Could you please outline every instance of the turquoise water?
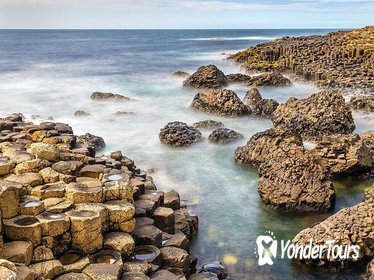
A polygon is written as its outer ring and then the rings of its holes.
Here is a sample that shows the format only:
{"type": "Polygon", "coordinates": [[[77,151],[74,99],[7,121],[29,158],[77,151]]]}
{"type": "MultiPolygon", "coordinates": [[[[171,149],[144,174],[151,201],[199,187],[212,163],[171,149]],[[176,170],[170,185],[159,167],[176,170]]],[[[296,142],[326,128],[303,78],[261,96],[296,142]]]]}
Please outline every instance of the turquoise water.
{"type": "MultiPolygon", "coordinates": [[[[257,192],[257,175],[255,171],[239,166],[233,161],[233,153],[236,147],[244,144],[255,133],[271,127],[271,121],[249,117],[235,118],[218,117],[193,111],[189,106],[196,91],[181,88],[182,80],[170,75],[177,70],[192,72],[201,65],[214,63],[227,74],[240,71],[240,67],[224,60],[224,53],[230,53],[261,42],[285,35],[324,34],[327,30],[223,30],[139,31],[0,31],[0,115],[21,111],[28,117],[40,115],[37,120],[51,116],[57,121],[67,122],[72,125],[76,133],[90,132],[104,137],[108,146],[107,151],[120,149],[144,169],[155,168],[153,176],[160,190],[176,189],[200,217],[200,231],[191,249],[199,258],[200,263],[219,260],[229,267],[231,279],[326,279],[331,277],[301,270],[288,261],[277,260],[273,267],[258,267],[255,252],[255,238],[268,230],[273,231],[277,238],[290,239],[300,230],[330,215],[301,215],[282,214],[263,206],[257,192]],[[213,119],[221,121],[228,127],[243,134],[246,138],[231,145],[215,145],[208,142],[207,137],[210,131],[203,131],[205,140],[188,148],[176,149],[160,144],[157,133],[167,122],[178,120],[191,124],[203,119],[213,119]],[[89,97],[93,91],[107,91],[120,93],[135,99],[131,102],[119,104],[92,102],[89,97]],[[74,118],[74,112],[78,110],[85,110],[93,115],[86,118],[74,118]],[[127,111],[135,113],[118,118],[112,114],[117,111],[127,111]]],[[[353,205],[362,200],[366,183],[344,179],[335,183],[337,194],[336,213],[340,208],[353,205]]],[[[291,96],[304,97],[318,90],[314,86],[298,83],[291,87],[281,89],[271,88],[260,88],[262,96],[284,102],[291,96]]],[[[358,116],[358,131],[364,131],[373,124],[363,116],[358,116]]],[[[232,86],[233,90],[242,98],[247,89],[242,86],[232,86]]],[[[340,275],[336,279],[358,278],[358,273],[351,275],[340,275]]]]}

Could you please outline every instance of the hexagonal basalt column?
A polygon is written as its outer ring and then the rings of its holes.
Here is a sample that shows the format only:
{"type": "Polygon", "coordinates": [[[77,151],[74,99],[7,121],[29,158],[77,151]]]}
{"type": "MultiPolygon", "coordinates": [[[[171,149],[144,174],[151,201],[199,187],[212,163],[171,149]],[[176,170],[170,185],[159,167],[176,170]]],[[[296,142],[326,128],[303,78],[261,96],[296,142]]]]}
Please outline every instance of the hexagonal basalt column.
{"type": "Polygon", "coordinates": [[[74,210],[67,213],[71,220],[72,247],[83,252],[88,253],[92,253],[102,248],[103,244],[103,239],[101,225],[101,218],[98,212],[90,211],[80,211],[74,210]]]}
{"type": "Polygon", "coordinates": [[[67,186],[66,191],[66,197],[71,200],[75,203],[77,204],[82,203],[101,203],[103,200],[103,191],[102,187],[89,187],[83,184],[72,183],[67,186]]]}
{"type": "Polygon", "coordinates": [[[28,199],[26,200],[20,204],[20,214],[23,215],[28,215],[35,216],[39,214],[45,210],[44,203],[43,201],[36,200],[30,199],[28,199]]]}
{"type": "Polygon", "coordinates": [[[92,211],[97,212],[100,214],[101,220],[102,232],[104,233],[108,231],[109,229],[109,211],[104,204],[100,203],[83,203],[81,204],[77,204],[74,209],[80,211],[92,211]]]}
{"type": "Polygon", "coordinates": [[[38,197],[41,199],[54,198],[61,198],[65,196],[65,191],[67,184],[62,182],[59,182],[55,183],[47,184],[40,186],[34,187],[31,191],[31,195],[38,197]]]}
{"type": "Polygon", "coordinates": [[[3,219],[4,227],[4,231],[7,238],[15,241],[19,240],[26,241],[30,241],[34,247],[40,245],[41,241],[41,236],[42,232],[40,223],[36,217],[30,216],[21,215],[11,219],[3,219]]]}
{"type": "Polygon", "coordinates": [[[107,202],[106,201],[105,205],[109,211],[109,215],[110,227],[113,230],[117,230],[121,229],[121,224],[123,229],[126,228],[127,223],[132,220],[135,213],[135,206],[130,203],[124,200],[115,200],[107,202]]]}
{"type": "MultiPolygon", "coordinates": [[[[125,200],[129,202],[133,202],[133,187],[126,181],[112,181],[104,183],[104,196],[106,201],[117,200],[125,200]]],[[[113,176],[121,176],[119,175],[110,175],[113,176]]]]}
{"type": "Polygon", "coordinates": [[[45,212],[37,216],[42,228],[42,236],[48,236],[55,237],[63,234],[69,231],[70,227],[70,220],[68,216],[66,214],[62,213],[55,213],[45,212]]]}
{"type": "Polygon", "coordinates": [[[100,251],[89,257],[91,263],[100,263],[113,264],[117,265],[122,268],[123,264],[122,257],[120,253],[114,250],[100,250],[100,251]]]}
{"type": "Polygon", "coordinates": [[[19,214],[19,198],[22,187],[21,185],[13,183],[2,181],[0,181],[0,209],[2,213],[2,217],[5,219],[13,218],[19,214]]]}
{"type": "Polygon", "coordinates": [[[15,162],[7,159],[3,157],[0,157],[0,176],[3,176],[9,174],[15,166],[15,162]]]}
{"type": "Polygon", "coordinates": [[[59,260],[62,264],[64,266],[65,272],[66,273],[74,272],[76,273],[80,272],[79,273],[83,271],[85,267],[87,267],[90,263],[88,256],[85,253],[71,250],[60,256],[59,260]]]}

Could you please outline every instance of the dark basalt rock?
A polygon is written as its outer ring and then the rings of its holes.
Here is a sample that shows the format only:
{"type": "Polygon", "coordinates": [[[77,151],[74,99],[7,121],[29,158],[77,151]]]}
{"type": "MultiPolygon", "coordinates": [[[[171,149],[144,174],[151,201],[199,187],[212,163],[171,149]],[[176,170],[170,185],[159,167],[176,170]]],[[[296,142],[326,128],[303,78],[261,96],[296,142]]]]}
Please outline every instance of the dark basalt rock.
{"type": "Polygon", "coordinates": [[[366,112],[374,112],[374,95],[370,95],[366,96],[358,96],[352,97],[349,103],[350,108],[353,110],[360,110],[366,112]]]}
{"type": "Polygon", "coordinates": [[[185,123],[177,121],[173,122],[169,122],[164,128],[162,128],[159,134],[159,137],[162,142],[168,145],[175,147],[179,147],[188,146],[203,139],[200,131],[193,127],[189,126],[185,123]]]}
{"type": "Polygon", "coordinates": [[[239,139],[243,138],[243,135],[233,130],[226,128],[221,128],[214,130],[209,136],[209,141],[214,142],[212,143],[224,144],[233,142],[239,139]]]}
{"type": "Polygon", "coordinates": [[[276,72],[269,72],[271,73],[266,73],[255,76],[252,76],[248,84],[248,85],[257,87],[260,86],[288,86],[292,85],[292,82],[287,78],[281,75],[280,73],[276,72]]]}
{"type": "Polygon", "coordinates": [[[270,117],[274,111],[275,111],[279,104],[278,102],[272,99],[263,99],[257,88],[253,88],[247,92],[243,100],[243,103],[251,108],[252,114],[252,115],[256,116],[265,117],[270,117]]]}
{"type": "Polygon", "coordinates": [[[104,140],[102,137],[93,135],[94,134],[87,133],[86,134],[79,136],[78,136],[76,141],[78,145],[79,144],[85,146],[94,147],[95,150],[101,149],[105,147],[106,145],[104,140]]]}
{"type": "Polygon", "coordinates": [[[95,92],[91,94],[91,99],[97,101],[109,101],[120,102],[129,101],[132,100],[128,97],[119,94],[109,93],[99,92],[95,92]]]}
{"type": "Polygon", "coordinates": [[[200,121],[193,124],[194,127],[197,128],[209,129],[210,128],[216,128],[223,127],[224,125],[223,123],[218,121],[212,120],[203,120],[205,121],[200,121]]]}
{"type": "Polygon", "coordinates": [[[230,116],[239,116],[251,113],[250,112],[249,108],[245,105],[233,91],[226,89],[208,89],[210,90],[205,90],[199,93],[195,96],[191,105],[194,109],[198,110],[219,115],[230,116]]]}
{"type": "Polygon", "coordinates": [[[249,75],[238,73],[234,74],[230,74],[226,76],[228,83],[248,83],[250,81],[251,77],[249,75]]]}
{"type": "Polygon", "coordinates": [[[201,67],[197,69],[197,71],[190,76],[183,82],[183,86],[185,87],[196,88],[220,88],[227,85],[228,82],[226,77],[223,72],[213,65],[210,65],[206,66],[201,66],[201,67]]]}
{"type": "Polygon", "coordinates": [[[178,77],[186,78],[186,77],[190,76],[190,74],[186,72],[182,71],[179,71],[179,70],[175,72],[174,71],[173,76],[178,77]]]}

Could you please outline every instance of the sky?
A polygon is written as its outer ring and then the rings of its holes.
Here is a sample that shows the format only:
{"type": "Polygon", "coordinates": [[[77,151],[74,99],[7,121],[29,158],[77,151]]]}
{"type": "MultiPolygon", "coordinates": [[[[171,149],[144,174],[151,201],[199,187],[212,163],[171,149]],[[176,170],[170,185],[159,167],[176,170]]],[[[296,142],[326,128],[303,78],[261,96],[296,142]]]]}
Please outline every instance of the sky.
{"type": "Polygon", "coordinates": [[[86,29],[190,29],[281,28],[355,28],[374,24],[374,0],[277,0],[177,0],[0,0],[0,28],[9,28],[86,29]]]}

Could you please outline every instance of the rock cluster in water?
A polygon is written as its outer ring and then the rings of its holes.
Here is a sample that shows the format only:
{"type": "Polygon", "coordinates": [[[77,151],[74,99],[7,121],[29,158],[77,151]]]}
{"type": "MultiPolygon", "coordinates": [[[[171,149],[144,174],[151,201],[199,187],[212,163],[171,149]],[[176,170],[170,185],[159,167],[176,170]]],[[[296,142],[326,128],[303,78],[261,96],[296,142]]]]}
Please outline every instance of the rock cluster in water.
{"type": "Polygon", "coordinates": [[[213,65],[210,65],[206,66],[202,66],[198,68],[196,72],[189,76],[183,83],[184,87],[197,88],[220,88],[227,85],[228,81],[224,73],[215,66],[213,65]]]}
{"type": "Polygon", "coordinates": [[[271,117],[273,113],[277,108],[279,104],[278,102],[273,99],[264,99],[261,95],[257,88],[251,88],[246,94],[243,100],[243,103],[248,106],[249,106],[251,110],[251,114],[254,116],[265,117],[271,117]]]}
{"type": "Polygon", "coordinates": [[[242,64],[249,70],[268,71],[276,71],[289,70],[296,74],[301,76],[307,80],[313,80],[321,85],[333,87],[335,86],[349,88],[355,87],[370,91],[374,91],[374,45],[373,41],[374,33],[374,26],[367,26],[367,27],[352,31],[341,31],[330,33],[324,36],[319,36],[287,37],[270,42],[257,45],[233,55],[228,58],[242,64]]]}
{"type": "Polygon", "coordinates": [[[18,113],[0,120],[0,279],[88,279],[178,279],[191,275],[192,279],[215,279],[205,278],[205,271],[195,275],[196,258],[189,252],[189,240],[198,230],[198,221],[181,202],[178,193],[174,191],[166,192],[158,191],[151,177],[136,167],[133,161],[118,151],[106,156],[97,156],[96,151],[104,146],[102,138],[89,134],[79,137],[75,136],[70,126],[62,123],[44,122],[37,125],[23,120],[23,116],[18,113]]]}
{"type": "Polygon", "coordinates": [[[170,146],[177,147],[181,147],[188,146],[203,139],[200,131],[194,127],[190,126],[183,122],[175,121],[176,122],[171,122],[167,124],[164,128],[162,128],[159,134],[159,137],[162,142],[170,146]]]}

